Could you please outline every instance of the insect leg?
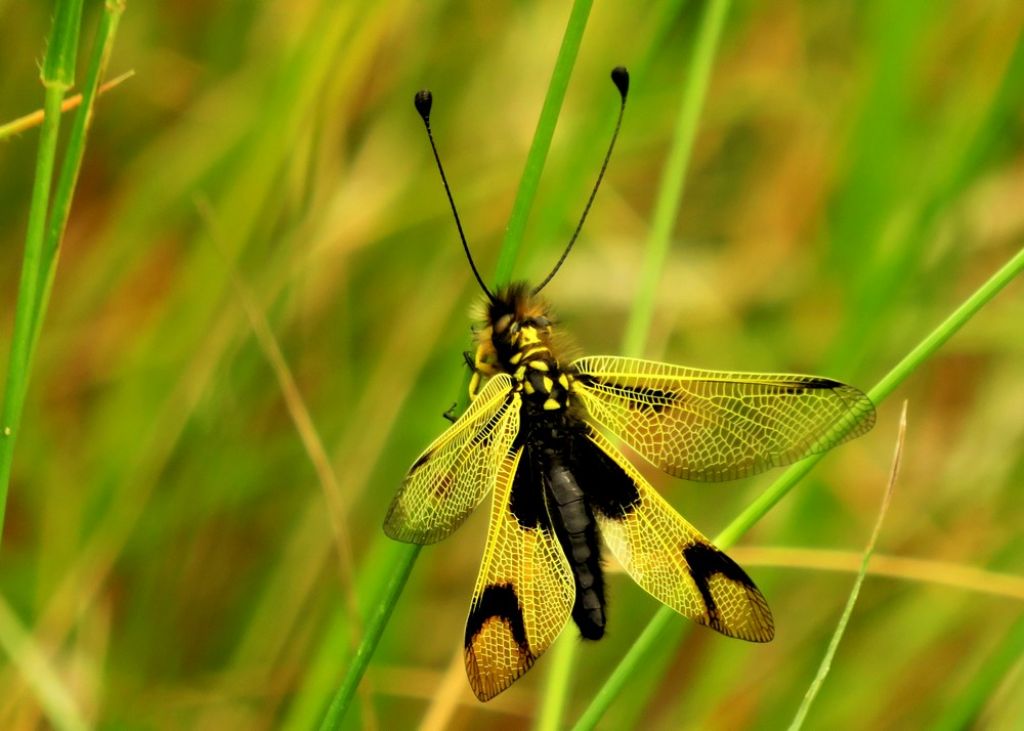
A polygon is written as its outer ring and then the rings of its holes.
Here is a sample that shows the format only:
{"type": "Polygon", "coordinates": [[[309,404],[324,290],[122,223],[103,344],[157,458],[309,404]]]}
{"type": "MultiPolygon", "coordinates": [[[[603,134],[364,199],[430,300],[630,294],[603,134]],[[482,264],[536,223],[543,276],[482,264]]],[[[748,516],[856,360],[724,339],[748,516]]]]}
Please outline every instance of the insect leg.
{"type": "Polygon", "coordinates": [[[465,353],[467,365],[470,365],[473,373],[469,386],[469,395],[470,401],[474,401],[482,387],[484,377],[491,377],[500,371],[491,363],[484,359],[484,349],[481,345],[477,350],[471,364],[467,353],[465,353]]]}

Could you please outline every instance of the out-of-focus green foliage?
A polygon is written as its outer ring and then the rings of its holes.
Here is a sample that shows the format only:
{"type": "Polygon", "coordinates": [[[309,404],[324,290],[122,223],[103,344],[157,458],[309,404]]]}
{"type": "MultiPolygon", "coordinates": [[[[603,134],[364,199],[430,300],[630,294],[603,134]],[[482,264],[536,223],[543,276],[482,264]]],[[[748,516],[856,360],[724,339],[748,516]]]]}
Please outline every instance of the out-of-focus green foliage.
{"type": "MultiPolygon", "coordinates": [[[[318,722],[353,650],[352,605],[365,611],[400,548],[383,538],[379,521],[409,462],[447,423],[441,417],[462,384],[469,306],[476,295],[411,97],[422,86],[434,90],[433,125],[464,223],[483,272],[492,270],[569,9],[566,3],[417,3],[129,3],[121,23],[109,73],[135,69],[135,77],[100,98],[34,369],[15,460],[0,559],[0,728],[34,728],[50,723],[39,687],[59,688],[96,725],[153,728],[307,728],[318,722]],[[234,270],[263,309],[325,447],[340,493],[330,497],[230,280],[234,270]]],[[[669,257],[661,274],[647,355],[701,367],[822,372],[867,388],[1021,245],[1024,235],[1024,8],[1012,1],[818,3],[733,3],[712,73],[669,257]]],[[[868,577],[808,726],[826,728],[920,727],[979,718],[1009,727],[1024,713],[1019,666],[1024,465],[1024,289],[1015,282],[898,392],[911,403],[903,470],[877,553],[936,561],[916,580],[868,577]],[[951,586],[965,566],[989,570],[986,591],[951,586]]],[[[606,74],[619,63],[632,69],[630,100],[617,151],[579,245],[546,292],[578,345],[589,353],[616,352],[638,284],[641,257],[702,3],[594,4],[518,266],[521,278],[543,277],[572,230],[601,160],[618,102],[606,74]]],[[[842,447],[745,539],[743,556],[773,606],[779,635],[769,646],[752,646],[694,629],[674,653],[648,665],[605,718],[609,728],[777,728],[792,719],[838,619],[853,575],[762,564],[755,546],[860,550],[870,530],[895,439],[898,398],[884,404],[874,433],[842,447]]],[[[535,712],[548,658],[491,705],[474,700],[457,656],[486,523],[482,510],[455,537],[423,551],[367,675],[352,722],[404,729],[424,720],[466,727],[526,728],[535,712]]],[[[38,135],[35,129],[1,143],[0,372],[5,372],[38,135]]],[[[0,124],[42,106],[38,69],[53,11],[48,3],[1,3],[0,124]]],[[[575,719],[657,607],[623,575],[612,576],[609,637],[578,649],[566,714],[575,719]]],[[[675,506],[713,535],[773,477],[707,487],[652,476],[675,506]]],[[[99,2],[85,2],[79,69],[99,16],[99,2]]]]}

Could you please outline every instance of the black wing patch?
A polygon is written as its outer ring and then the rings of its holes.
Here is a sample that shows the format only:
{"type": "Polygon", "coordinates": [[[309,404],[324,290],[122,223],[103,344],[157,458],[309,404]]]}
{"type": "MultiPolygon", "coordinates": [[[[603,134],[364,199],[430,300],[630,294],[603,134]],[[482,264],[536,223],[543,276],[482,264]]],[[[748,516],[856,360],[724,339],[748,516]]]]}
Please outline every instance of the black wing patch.
{"type": "MultiPolygon", "coordinates": [[[[555,639],[569,618],[575,595],[572,575],[557,538],[549,527],[524,527],[524,523],[535,521],[536,515],[526,521],[524,511],[518,516],[513,512],[511,495],[515,484],[524,493],[532,487],[524,481],[533,474],[528,470],[522,472],[524,449],[520,445],[502,460],[493,499],[488,537],[466,626],[464,658],[470,683],[479,700],[486,701],[500,693],[526,672],[555,639]]],[[[532,489],[541,495],[541,485],[534,484],[532,489]]],[[[526,498],[521,496],[520,509],[526,498]]]]}
{"type": "Polygon", "coordinates": [[[592,428],[586,437],[603,456],[590,455],[591,464],[601,465],[591,474],[588,494],[596,494],[593,505],[599,526],[609,548],[633,579],[654,597],[683,615],[726,635],[751,641],[764,642],[772,639],[774,632],[772,616],[766,600],[748,576],[730,559],[674,510],[603,435],[592,428]],[[603,484],[596,483],[603,472],[603,484]]]}

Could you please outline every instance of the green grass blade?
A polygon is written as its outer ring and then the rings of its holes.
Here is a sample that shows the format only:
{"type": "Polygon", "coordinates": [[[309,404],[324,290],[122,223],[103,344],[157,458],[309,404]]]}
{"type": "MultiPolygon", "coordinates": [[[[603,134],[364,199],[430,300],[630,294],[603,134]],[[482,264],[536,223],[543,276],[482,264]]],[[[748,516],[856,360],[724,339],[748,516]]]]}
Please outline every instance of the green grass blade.
{"type": "MultiPolygon", "coordinates": [[[[994,274],[897,364],[867,393],[876,406],[890,395],[914,370],[928,359],[1005,286],[1024,269],[1024,247],[994,274]]],[[[791,467],[731,523],[718,537],[716,541],[722,547],[730,546],[751,527],[827,454],[827,452],[815,455],[791,467]]]]}
{"type": "Polygon", "coordinates": [[[496,268],[495,282],[500,286],[509,283],[522,241],[528,218],[538,187],[566,91],[592,5],[592,0],[575,0],[553,71],[507,227],[496,268]]]}
{"type": "Polygon", "coordinates": [[[43,270],[43,250],[63,98],[72,81],[81,16],[81,0],[65,0],[58,5],[41,76],[45,91],[44,118],[41,128],[19,288],[15,312],[14,328],[0,423],[0,537],[2,534],[15,445],[20,426],[29,380],[40,275],[43,270]]]}
{"type": "Polygon", "coordinates": [[[124,1],[108,0],[100,22],[82,93],[82,102],[72,123],[68,143],[54,195],[43,246],[41,279],[34,311],[36,316],[33,328],[32,351],[34,351],[45,316],[59,257],[60,248],[66,228],[84,154],[86,141],[93,117],[95,101],[99,92],[101,79],[105,76],[119,22],[125,7],[124,1]]]}
{"type": "Polygon", "coordinates": [[[382,594],[376,603],[372,615],[366,623],[363,637],[346,674],[324,717],[320,727],[321,731],[327,731],[340,728],[346,712],[377,646],[411,572],[416,559],[422,547],[418,545],[411,545],[399,555],[399,559],[391,569],[391,578],[385,586],[382,594]]]}
{"type": "MultiPolygon", "coordinates": [[[[36,288],[27,387],[14,449],[0,558],[3,603],[49,667],[49,678],[14,653],[0,677],[0,730],[34,724],[62,729],[61,691],[87,727],[318,729],[407,545],[386,538],[377,519],[401,481],[404,460],[447,426],[440,413],[462,394],[465,307],[477,298],[409,96],[428,85],[442,104],[438,141],[456,177],[456,203],[476,238],[488,288],[573,4],[506,3],[473,12],[459,3],[293,3],[152,3],[126,2],[104,81],[134,67],[147,78],[96,102],[50,294],[46,294],[47,249],[66,156],[108,0],[90,0],[83,8],[78,50],[47,68],[75,80],[64,94],[36,288]],[[231,268],[245,281],[276,338],[340,481],[355,561],[356,611],[351,612],[321,479],[293,425],[287,397],[233,295],[231,268]],[[226,266],[192,204],[197,196],[211,201],[231,264],[226,266]]],[[[1019,162],[1024,151],[1024,3],[733,3],[724,20],[654,303],[643,356],[685,351],[723,367],[822,372],[869,389],[1023,245],[1019,162]]],[[[855,580],[884,486],[900,402],[911,392],[919,410],[903,455],[900,495],[911,472],[929,475],[912,511],[892,504],[883,529],[901,548],[889,556],[880,537],[857,606],[803,727],[1012,728],[1024,715],[1023,543],[1024,421],[1020,417],[1024,276],[1020,276],[879,406],[879,432],[832,456],[727,550],[762,586],[781,626],[771,648],[729,641],[670,615],[596,728],[787,728],[814,677],[855,580]],[[864,506],[855,465],[870,452],[879,475],[864,506]],[[789,623],[818,585],[836,600],[789,623]]],[[[584,240],[549,287],[564,355],[625,351],[623,341],[634,302],[702,21],[713,1],[660,0],[644,6],[594,2],[510,279],[541,281],[571,235],[614,127],[617,100],[606,70],[623,62],[633,76],[624,123],[584,240]]],[[[342,729],[531,727],[539,720],[571,728],[660,606],[621,573],[609,575],[610,631],[600,643],[580,642],[572,624],[527,677],[489,703],[478,703],[466,682],[461,637],[487,515],[477,515],[450,543],[422,549],[342,722],[342,729]]],[[[38,81],[61,0],[0,5],[4,43],[0,143],[7,165],[0,189],[6,234],[0,253],[0,409],[2,413],[45,98],[38,81]]],[[[690,509],[710,540],[782,474],[784,467],[690,509]]],[[[675,485],[677,508],[705,490],[675,485]]]]}
{"type": "MultiPolygon", "coordinates": [[[[700,115],[705,100],[714,59],[729,5],[729,0],[711,0],[702,14],[677,116],[672,147],[662,174],[652,227],[646,243],[644,260],[623,343],[623,354],[640,358],[644,353],[661,274],[671,241],[671,234],[677,218],[700,115]]],[[[566,648],[570,640],[563,636],[557,647],[557,661],[551,664],[547,686],[537,728],[552,729],[561,726],[577,640],[572,636],[571,650],[566,648]]]]}
{"type": "Polygon", "coordinates": [[[653,314],[660,276],[668,253],[672,232],[676,222],[700,114],[705,99],[713,63],[727,12],[730,4],[729,0],[712,0],[706,6],[699,26],[696,44],[680,107],[672,146],[660,185],[650,235],[647,244],[639,282],[623,342],[624,355],[638,357],[642,355],[653,314]]]}
{"type": "MultiPolygon", "coordinates": [[[[967,686],[953,701],[945,711],[937,720],[933,728],[937,731],[956,731],[969,728],[999,727],[995,718],[983,718],[986,704],[998,690],[1001,685],[1020,663],[1024,653],[1024,616],[1020,616],[1010,627],[992,654],[981,668],[971,675],[971,679],[967,686]]],[[[1005,728],[1013,728],[1008,723],[1005,728]]]]}
{"type": "Polygon", "coordinates": [[[618,664],[572,728],[576,731],[595,728],[612,703],[639,667],[642,661],[650,655],[658,645],[665,630],[677,617],[674,611],[663,606],[656,613],[618,664]]]}
{"type": "Polygon", "coordinates": [[[558,638],[551,653],[547,676],[541,700],[540,710],[535,721],[534,728],[538,731],[556,731],[563,726],[561,722],[571,686],[570,682],[575,658],[580,644],[580,638],[567,625],[558,638]]]}
{"type": "MultiPolygon", "coordinates": [[[[572,70],[593,0],[575,0],[554,69],[533,142],[531,146],[508,228],[499,257],[495,279],[499,285],[509,281],[530,209],[533,201],[572,70]]],[[[366,628],[355,655],[331,703],[320,727],[322,731],[328,731],[340,728],[359,683],[378,645],[384,629],[401,594],[421,547],[411,546],[402,552],[391,573],[394,578],[386,587],[366,628]]]]}
{"type": "Polygon", "coordinates": [[[74,78],[82,12],[82,0],[61,0],[57,3],[52,31],[41,71],[41,76],[44,86],[51,84],[62,87],[64,91],[74,85],[74,78]]]}
{"type": "Polygon", "coordinates": [[[30,631],[24,627],[16,614],[6,600],[0,597],[0,644],[10,662],[38,698],[47,721],[62,731],[83,731],[89,727],[71,691],[51,661],[48,650],[44,650],[30,631]]]}
{"type": "Polygon", "coordinates": [[[899,471],[905,439],[906,427],[907,401],[904,401],[901,414],[897,439],[888,481],[873,531],[863,554],[859,570],[845,606],[818,670],[790,726],[790,731],[799,731],[803,726],[807,715],[831,668],[832,662],[851,616],[864,580],[892,497],[899,471]]]}
{"type": "Polygon", "coordinates": [[[1000,291],[1024,270],[1024,246],[994,274],[893,368],[868,392],[868,396],[877,404],[890,395],[917,367],[931,356],[1000,291]]]}
{"type": "MultiPolygon", "coordinates": [[[[1024,248],[1022,248],[881,379],[868,393],[874,404],[879,404],[917,368],[929,358],[1000,291],[1024,269],[1024,248]]],[[[662,630],[678,616],[672,609],[662,606],[598,692],[575,726],[576,731],[594,728],[637,668],[654,646],[662,630]]],[[[793,488],[828,453],[822,453],[810,457],[790,467],[716,537],[715,544],[724,549],[731,546],[793,488]]]]}

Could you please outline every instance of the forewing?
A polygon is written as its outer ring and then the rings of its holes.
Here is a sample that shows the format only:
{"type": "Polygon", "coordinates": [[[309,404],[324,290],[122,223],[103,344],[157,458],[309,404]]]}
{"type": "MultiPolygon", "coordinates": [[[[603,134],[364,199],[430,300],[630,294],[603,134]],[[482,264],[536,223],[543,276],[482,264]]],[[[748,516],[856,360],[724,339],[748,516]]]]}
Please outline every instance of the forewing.
{"type": "Polygon", "coordinates": [[[384,524],[385,533],[393,539],[411,543],[430,544],[445,538],[461,524],[494,485],[499,469],[519,430],[520,396],[512,391],[512,380],[507,374],[499,374],[491,379],[463,415],[426,449],[414,463],[389,508],[384,524]]]}
{"type": "Polygon", "coordinates": [[[767,601],[744,571],[676,512],[608,440],[594,429],[590,429],[588,435],[577,443],[578,465],[587,467],[583,477],[587,485],[588,496],[606,544],[633,579],[650,594],[679,613],[728,636],[759,642],[770,641],[774,634],[773,620],[767,601]]]}
{"type": "Polygon", "coordinates": [[[487,544],[475,588],[465,634],[464,657],[470,684],[480,701],[488,700],[507,688],[527,671],[556,638],[570,617],[575,591],[568,563],[552,530],[523,515],[516,517],[514,505],[524,503],[541,504],[540,484],[534,482],[521,446],[503,460],[493,500],[487,544]],[[513,490],[538,491],[517,501],[512,498],[513,490]]]}
{"type": "Polygon", "coordinates": [[[834,380],[807,375],[714,372],[637,359],[599,356],[581,358],[572,364],[576,370],[574,391],[593,420],[611,431],[657,467],[674,476],[699,481],[720,481],[740,478],[791,463],[869,431],[875,419],[873,403],[859,390],[834,380]]]}

